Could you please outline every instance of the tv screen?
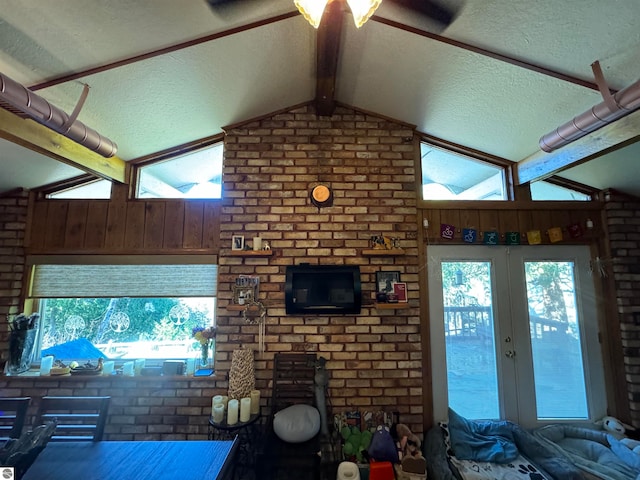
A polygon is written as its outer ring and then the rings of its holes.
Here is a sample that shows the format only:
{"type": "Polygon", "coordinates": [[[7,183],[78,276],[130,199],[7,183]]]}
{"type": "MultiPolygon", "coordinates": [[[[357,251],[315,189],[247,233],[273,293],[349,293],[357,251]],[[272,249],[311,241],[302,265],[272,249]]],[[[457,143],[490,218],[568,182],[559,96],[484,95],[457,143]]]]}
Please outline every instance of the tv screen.
{"type": "Polygon", "coordinates": [[[286,275],[285,296],[286,312],[290,314],[321,313],[345,314],[352,313],[360,313],[361,303],[361,292],[360,271],[358,266],[345,266],[311,265],[304,264],[300,265],[287,267],[286,275]]]}

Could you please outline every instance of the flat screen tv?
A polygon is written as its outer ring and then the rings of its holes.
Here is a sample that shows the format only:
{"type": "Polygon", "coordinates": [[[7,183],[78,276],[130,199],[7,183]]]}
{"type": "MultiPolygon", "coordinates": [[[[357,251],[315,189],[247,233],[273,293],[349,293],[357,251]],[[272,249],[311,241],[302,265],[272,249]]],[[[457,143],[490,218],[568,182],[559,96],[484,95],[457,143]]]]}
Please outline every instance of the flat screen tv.
{"type": "Polygon", "coordinates": [[[358,266],[335,265],[321,265],[302,264],[293,266],[288,266],[286,270],[285,297],[286,314],[356,314],[361,312],[361,287],[360,270],[358,266]]]}

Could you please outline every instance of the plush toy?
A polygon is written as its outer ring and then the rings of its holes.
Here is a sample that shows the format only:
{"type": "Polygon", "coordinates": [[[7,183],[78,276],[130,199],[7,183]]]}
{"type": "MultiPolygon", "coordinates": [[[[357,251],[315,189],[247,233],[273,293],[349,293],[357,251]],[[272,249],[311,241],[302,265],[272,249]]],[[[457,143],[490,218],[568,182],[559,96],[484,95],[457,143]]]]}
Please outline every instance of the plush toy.
{"type": "Polygon", "coordinates": [[[408,473],[424,474],[426,471],[426,461],[421,452],[421,440],[404,424],[395,424],[392,428],[392,433],[397,445],[399,458],[403,472],[408,473]]]}
{"type": "Polygon", "coordinates": [[[619,420],[613,417],[609,416],[604,416],[601,420],[595,423],[602,426],[602,429],[606,431],[619,440],[625,437],[625,432],[627,428],[633,429],[619,420]]]}
{"type": "Polygon", "coordinates": [[[392,463],[398,463],[399,459],[395,444],[387,426],[379,425],[373,434],[368,449],[368,454],[370,458],[378,462],[383,462],[387,461],[392,463]]]}
{"type": "Polygon", "coordinates": [[[407,456],[414,456],[420,454],[421,440],[414,434],[413,434],[407,425],[401,423],[393,425],[392,429],[392,436],[398,444],[400,458],[407,456]]]}
{"type": "Polygon", "coordinates": [[[637,431],[634,427],[630,426],[611,416],[605,416],[604,418],[596,423],[601,425],[603,429],[609,433],[623,444],[638,454],[640,454],[640,441],[630,438],[626,435],[628,431],[633,432],[637,431]]]}

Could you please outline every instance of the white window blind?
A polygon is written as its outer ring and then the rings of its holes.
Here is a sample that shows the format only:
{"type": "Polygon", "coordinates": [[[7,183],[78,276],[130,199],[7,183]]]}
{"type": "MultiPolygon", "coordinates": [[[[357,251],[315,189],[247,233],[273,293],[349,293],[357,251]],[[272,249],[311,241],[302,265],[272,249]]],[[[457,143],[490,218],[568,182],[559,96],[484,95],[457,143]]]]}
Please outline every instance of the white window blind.
{"type": "Polygon", "coordinates": [[[34,265],[30,294],[31,298],[130,297],[216,297],[217,285],[217,264],[173,264],[167,265],[159,264],[129,265],[119,264],[115,265],[95,264],[88,265],[48,264],[34,265]]]}

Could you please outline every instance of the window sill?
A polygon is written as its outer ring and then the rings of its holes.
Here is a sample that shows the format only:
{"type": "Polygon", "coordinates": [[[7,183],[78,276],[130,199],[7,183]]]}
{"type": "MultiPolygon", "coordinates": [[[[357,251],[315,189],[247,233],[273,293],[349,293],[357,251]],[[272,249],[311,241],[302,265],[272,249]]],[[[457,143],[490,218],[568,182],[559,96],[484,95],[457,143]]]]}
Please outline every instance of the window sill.
{"type": "Polygon", "coordinates": [[[31,370],[17,375],[2,375],[7,379],[28,379],[37,378],[38,380],[67,381],[87,381],[124,380],[149,381],[157,380],[164,381],[173,381],[186,380],[190,381],[213,380],[218,380],[220,379],[215,372],[211,375],[207,376],[181,375],[146,375],[128,376],[115,374],[109,375],[73,375],[69,374],[61,375],[40,375],[39,370],[31,370]]]}

